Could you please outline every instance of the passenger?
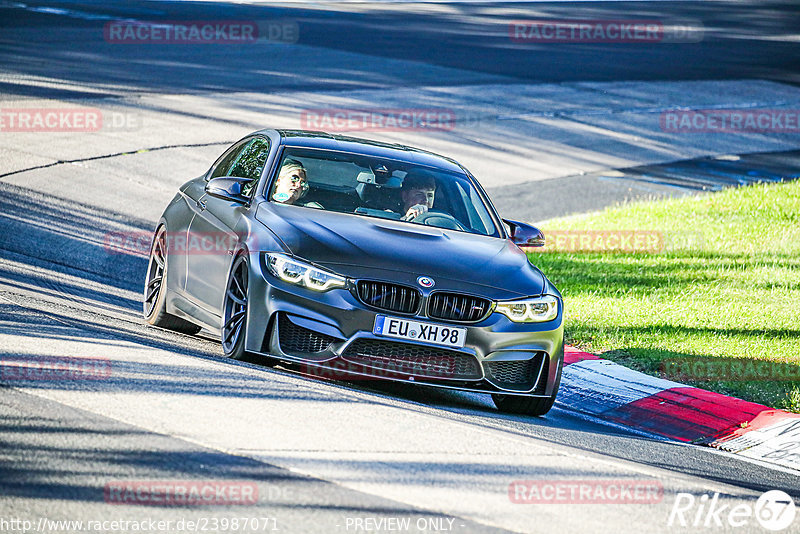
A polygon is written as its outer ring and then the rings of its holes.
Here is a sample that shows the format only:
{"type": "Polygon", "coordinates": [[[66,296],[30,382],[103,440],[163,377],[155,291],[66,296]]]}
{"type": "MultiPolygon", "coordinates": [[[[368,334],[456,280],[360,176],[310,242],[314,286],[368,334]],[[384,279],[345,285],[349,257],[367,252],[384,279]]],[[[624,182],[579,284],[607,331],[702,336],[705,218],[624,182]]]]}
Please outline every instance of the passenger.
{"type": "Polygon", "coordinates": [[[436,187],[436,182],[433,176],[426,173],[411,171],[404,179],[401,189],[401,197],[403,208],[403,213],[402,220],[409,221],[429,211],[433,207],[436,187]]]}
{"type": "Polygon", "coordinates": [[[308,193],[309,186],[306,174],[306,169],[300,161],[294,159],[286,158],[283,163],[273,188],[272,199],[277,202],[292,205],[296,203],[308,193]]]}

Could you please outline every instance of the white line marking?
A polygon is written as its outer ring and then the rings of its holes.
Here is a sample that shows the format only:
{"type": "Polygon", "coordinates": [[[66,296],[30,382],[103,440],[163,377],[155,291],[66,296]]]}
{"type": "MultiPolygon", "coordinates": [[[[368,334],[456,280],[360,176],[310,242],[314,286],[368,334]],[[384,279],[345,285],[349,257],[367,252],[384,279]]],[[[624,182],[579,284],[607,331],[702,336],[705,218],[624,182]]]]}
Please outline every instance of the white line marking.
{"type": "Polygon", "coordinates": [[[688,386],[648,375],[627,368],[608,360],[586,360],[564,367],[562,387],[559,393],[559,401],[572,406],[579,410],[594,414],[600,414],[653,395],[670,388],[688,386]]]}

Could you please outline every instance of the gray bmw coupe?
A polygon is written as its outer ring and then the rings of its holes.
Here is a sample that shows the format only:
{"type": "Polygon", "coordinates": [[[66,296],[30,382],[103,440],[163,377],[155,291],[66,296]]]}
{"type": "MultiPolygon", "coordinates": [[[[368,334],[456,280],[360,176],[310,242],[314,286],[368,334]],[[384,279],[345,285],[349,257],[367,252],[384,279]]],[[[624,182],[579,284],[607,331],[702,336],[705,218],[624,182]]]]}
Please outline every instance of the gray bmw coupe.
{"type": "Polygon", "coordinates": [[[223,351],[229,357],[289,365],[328,376],[399,381],[490,394],[499,410],[543,416],[556,400],[563,362],[563,302],[560,294],[521,248],[544,245],[544,236],[535,227],[499,218],[486,193],[466,169],[451,159],[405,146],[308,131],[262,130],[234,143],[205,174],[184,184],[167,207],[156,227],[145,282],[144,317],[151,325],[195,334],[203,327],[221,338],[223,351]]]}

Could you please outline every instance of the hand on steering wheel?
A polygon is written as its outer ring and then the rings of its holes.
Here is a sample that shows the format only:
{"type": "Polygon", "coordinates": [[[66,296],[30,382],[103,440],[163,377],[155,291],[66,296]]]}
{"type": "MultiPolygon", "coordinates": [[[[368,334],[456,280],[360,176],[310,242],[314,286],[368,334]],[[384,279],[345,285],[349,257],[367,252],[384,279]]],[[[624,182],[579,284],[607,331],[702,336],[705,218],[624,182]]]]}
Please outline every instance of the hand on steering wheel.
{"type": "Polygon", "coordinates": [[[464,231],[468,231],[466,227],[463,224],[450,214],[436,210],[428,210],[423,213],[410,220],[413,222],[446,229],[455,229],[464,231]]]}
{"type": "Polygon", "coordinates": [[[425,213],[429,211],[428,205],[424,204],[415,204],[408,209],[406,213],[402,218],[402,220],[411,221],[425,213]]]}

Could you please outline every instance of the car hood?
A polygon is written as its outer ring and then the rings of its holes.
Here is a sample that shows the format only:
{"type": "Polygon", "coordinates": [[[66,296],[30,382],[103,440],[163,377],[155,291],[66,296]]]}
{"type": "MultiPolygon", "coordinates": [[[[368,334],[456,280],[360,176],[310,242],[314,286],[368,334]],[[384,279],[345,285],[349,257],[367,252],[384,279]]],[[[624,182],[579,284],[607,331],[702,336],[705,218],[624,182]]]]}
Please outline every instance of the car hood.
{"type": "Polygon", "coordinates": [[[526,254],[508,240],[396,221],[272,203],[261,203],[256,212],[256,218],[277,236],[289,253],[349,277],[391,280],[414,285],[419,276],[428,276],[436,280],[435,288],[478,293],[489,298],[502,299],[541,295],[546,284],[543,274],[528,261],[526,254]]]}

